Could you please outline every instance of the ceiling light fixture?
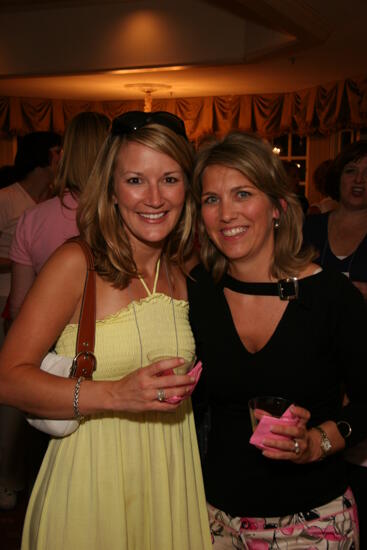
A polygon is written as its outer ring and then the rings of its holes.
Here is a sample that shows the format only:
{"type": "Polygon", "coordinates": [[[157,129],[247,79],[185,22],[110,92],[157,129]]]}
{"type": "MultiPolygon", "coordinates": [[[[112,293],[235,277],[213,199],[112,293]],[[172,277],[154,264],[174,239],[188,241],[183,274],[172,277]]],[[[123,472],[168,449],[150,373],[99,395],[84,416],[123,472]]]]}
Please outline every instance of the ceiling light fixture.
{"type": "Polygon", "coordinates": [[[125,87],[128,88],[136,88],[144,94],[144,112],[151,112],[152,108],[152,93],[153,93],[161,89],[169,89],[173,86],[164,84],[156,83],[136,83],[132,84],[126,84],[125,87]]]}
{"type": "Polygon", "coordinates": [[[181,71],[194,68],[195,67],[187,65],[185,66],[167,66],[144,68],[119,69],[107,71],[104,71],[108,74],[114,74],[118,75],[127,74],[151,73],[160,72],[181,71]]]}

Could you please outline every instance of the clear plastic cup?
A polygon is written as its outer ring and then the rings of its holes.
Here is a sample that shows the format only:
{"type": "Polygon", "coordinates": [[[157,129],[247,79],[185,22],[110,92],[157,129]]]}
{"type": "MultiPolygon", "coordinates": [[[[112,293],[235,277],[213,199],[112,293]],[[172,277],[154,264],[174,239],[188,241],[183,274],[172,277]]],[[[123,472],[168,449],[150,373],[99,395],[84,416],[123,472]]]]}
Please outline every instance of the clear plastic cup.
{"type": "Polygon", "coordinates": [[[277,418],[280,418],[285,412],[293,403],[289,400],[281,397],[271,396],[258,396],[249,400],[248,404],[251,422],[253,431],[255,430],[260,420],[261,416],[269,416],[277,418]]]}
{"type": "MultiPolygon", "coordinates": [[[[177,357],[185,359],[185,363],[179,366],[172,369],[167,369],[167,371],[163,371],[161,375],[166,374],[185,374],[191,370],[195,363],[196,359],[195,353],[191,350],[179,348],[177,357]]],[[[147,356],[150,364],[152,364],[162,360],[176,358],[176,354],[171,354],[167,352],[167,348],[157,348],[148,352],[147,356]]]]}

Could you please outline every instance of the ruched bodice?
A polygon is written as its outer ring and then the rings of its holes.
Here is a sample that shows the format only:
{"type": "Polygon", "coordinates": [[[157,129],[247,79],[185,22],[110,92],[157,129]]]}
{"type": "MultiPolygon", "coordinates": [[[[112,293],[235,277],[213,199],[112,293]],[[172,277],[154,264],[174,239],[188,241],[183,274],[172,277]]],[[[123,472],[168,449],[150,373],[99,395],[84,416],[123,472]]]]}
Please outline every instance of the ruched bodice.
{"type": "MultiPolygon", "coordinates": [[[[101,320],[97,320],[96,327],[96,340],[95,351],[97,359],[97,368],[94,376],[95,380],[108,379],[117,379],[140,367],[140,349],[139,336],[134,317],[134,307],[131,302],[128,307],[122,309],[118,312],[101,320]]],[[[170,297],[164,294],[155,294],[134,302],[142,342],[143,354],[143,367],[149,363],[147,356],[148,352],[153,350],[157,347],[165,349],[167,355],[176,356],[176,339],[174,327],[175,323],[170,297]]],[[[174,308],[177,326],[179,355],[186,350],[194,350],[195,344],[188,321],[188,305],[186,301],[180,300],[174,300],[174,308]]],[[[78,326],[75,324],[67,325],[57,343],[57,353],[71,357],[75,355],[75,343],[78,326]]]]}

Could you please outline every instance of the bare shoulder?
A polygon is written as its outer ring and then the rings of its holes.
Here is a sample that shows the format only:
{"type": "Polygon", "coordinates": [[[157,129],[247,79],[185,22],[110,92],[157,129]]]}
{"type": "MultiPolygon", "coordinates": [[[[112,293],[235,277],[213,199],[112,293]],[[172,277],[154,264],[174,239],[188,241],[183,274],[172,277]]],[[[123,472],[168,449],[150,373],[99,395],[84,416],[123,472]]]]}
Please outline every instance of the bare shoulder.
{"type": "Polygon", "coordinates": [[[53,280],[59,284],[62,280],[62,285],[65,289],[75,286],[80,287],[86,275],[87,265],[86,259],[83,251],[77,243],[66,243],[58,248],[50,257],[44,265],[36,279],[36,284],[42,286],[46,284],[52,284],[53,280]]]}
{"type": "Polygon", "coordinates": [[[7,348],[13,350],[18,349],[16,356],[20,357],[24,351],[31,362],[37,364],[51,346],[57,339],[67,324],[78,322],[81,302],[87,269],[86,259],[80,246],[74,242],[63,245],[51,256],[42,269],[28,293],[8,335],[7,342],[7,348]]]}
{"type": "Polygon", "coordinates": [[[85,255],[80,245],[75,242],[68,242],[59,247],[49,258],[41,272],[45,269],[50,270],[60,269],[73,272],[74,271],[85,270],[87,265],[85,255]]]}
{"type": "Polygon", "coordinates": [[[66,309],[66,314],[72,323],[78,315],[79,304],[83,291],[87,268],[87,262],[83,251],[77,243],[66,243],[57,249],[51,256],[41,270],[34,283],[27,297],[25,305],[34,302],[38,304],[46,302],[52,303],[61,310],[66,309]]]}

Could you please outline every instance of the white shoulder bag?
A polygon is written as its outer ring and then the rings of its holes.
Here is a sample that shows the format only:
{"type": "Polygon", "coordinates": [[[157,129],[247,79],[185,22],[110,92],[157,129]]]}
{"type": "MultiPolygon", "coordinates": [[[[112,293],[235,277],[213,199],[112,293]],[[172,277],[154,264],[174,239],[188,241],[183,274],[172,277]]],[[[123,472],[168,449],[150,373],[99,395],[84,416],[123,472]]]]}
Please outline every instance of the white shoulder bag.
{"type": "MultiPolygon", "coordinates": [[[[96,366],[96,359],[94,354],[95,336],[96,304],[96,287],[93,255],[88,243],[77,237],[67,241],[79,243],[86,257],[87,263],[87,271],[80,314],[76,346],[76,353],[74,358],[65,357],[52,352],[48,353],[43,360],[41,364],[41,370],[57,376],[74,378],[77,380],[81,377],[91,379],[96,366]]],[[[27,421],[34,427],[41,431],[49,434],[55,437],[64,437],[74,432],[79,426],[79,419],[75,418],[71,419],[50,419],[38,418],[27,416],[27,421]]]]}

